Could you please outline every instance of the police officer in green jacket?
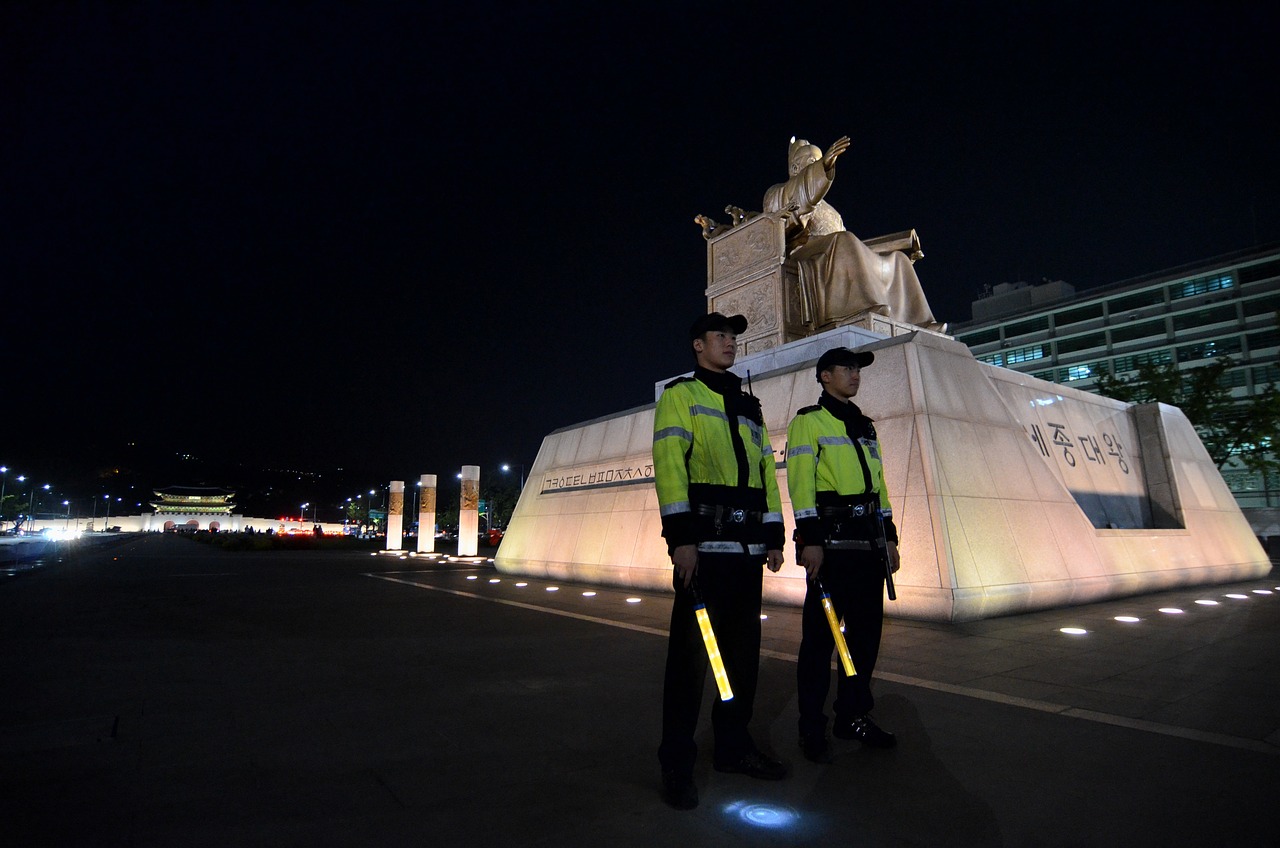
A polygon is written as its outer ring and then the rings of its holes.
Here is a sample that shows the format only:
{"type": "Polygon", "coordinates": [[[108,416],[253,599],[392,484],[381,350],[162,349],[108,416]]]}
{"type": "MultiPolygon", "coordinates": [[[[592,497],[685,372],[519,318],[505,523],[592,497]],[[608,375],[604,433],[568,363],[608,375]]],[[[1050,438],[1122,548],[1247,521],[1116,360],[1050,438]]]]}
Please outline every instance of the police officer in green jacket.
{"type": "Polygon", "coordinates": [[[800,744],[806,758],[818,763],[830,762],[825,703],[829,690],[834,639],[822,606],[822,594],[825,589],[845,627],[844,633],[856,674],[850,678],[838,665],[833,735],[878,748],[893,748],[897,739],[874,722],[870,714],[874,703],[869,684],[876,663],[881,637],[886,565],[891,573],[898,570],[897,534],[884,481],[880,448],[873,423],[852,400],[859,390],[862,369],[874,362],[874,354],[840,347],[822,353],[815,370],[823,391],[816,405],[800,409],[788,428],[787,483],[795,514],[798,563],[806,569],[808,582],[802,617],[802,637],[797,666],[800,744]]]}
{"type": "Polygon", "coordinates": [[[758,399],[742,390],[740,378],[728,370],[736,360],[736,337],[747,328],[746,318],[710,313],[695,320],[688,334],[697,364],[693,375],[667,384],[655,410],[653,449],[655,481],[663,531],[673,565],[673,602],[663,695],[663,733],[659,751],[665,801],[678,809],[692,809],[699,801],[692,774],[697,752],[694,738],[709,662],[694,612],[698,600],[705,603],[734,696],[727,702],[717,696],[712,707],[715,770],[765,779],[782,779],[787,769],[760,751],[749,734],[759,663],[763,564],[778,572],[783,560],[784,533],[774,456],[758,399]]]}

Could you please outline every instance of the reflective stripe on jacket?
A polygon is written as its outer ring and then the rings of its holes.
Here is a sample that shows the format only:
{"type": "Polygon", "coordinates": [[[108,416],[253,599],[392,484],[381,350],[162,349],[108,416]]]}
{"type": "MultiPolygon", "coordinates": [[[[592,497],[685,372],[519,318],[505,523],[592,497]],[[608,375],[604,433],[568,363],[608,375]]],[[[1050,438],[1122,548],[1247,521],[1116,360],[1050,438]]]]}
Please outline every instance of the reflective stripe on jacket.
{"type": "Polygon", "coordinates": [[[697,379],[680,381],[667,387],[660,398],[655,412],[653,444],[654,474],[664,534],[671,546],[699,542],[693,527],[691,501],[718,503],[763,512],[762,523],[777,525],[777,538],[781,539],[782,514],[775,462],[766,427],[740,414],[730,423],[724,396],[697,379]],[[739,435],[742,454],[735,449],[733,433],[739,435]]]}
{"type": "MultiPolygon", "coordinates": [[[[788,429],[787,456],[787,485],[797,524],[803,538],[812,543],[813,532],[803,529],[819,516],[818,507],[837,504],[852,496],[878,494],[879,506],[887,518],[892,516],[891,506],[884,483],[880,447],[868,418],[866,430],[855,440],[851,438],[844,422],[819,405],[801,410],[792,421],[788,429]]],[[[886,522],[886,530],[892,533],[890,523],[886,522]]]]}

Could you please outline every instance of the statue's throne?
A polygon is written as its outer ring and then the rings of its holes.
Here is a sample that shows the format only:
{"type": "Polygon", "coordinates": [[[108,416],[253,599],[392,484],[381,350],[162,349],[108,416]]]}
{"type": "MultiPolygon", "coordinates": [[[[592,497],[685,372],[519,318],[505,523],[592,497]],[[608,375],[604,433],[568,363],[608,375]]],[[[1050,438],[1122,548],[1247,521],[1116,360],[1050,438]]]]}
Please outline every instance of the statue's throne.
{"type": "MultiPolygon", "coordinates": [[[[795,263],[787,258],[784,221],[763,213],[738,225],[717,230],[707,241],[707,286],[708,312],[716,311],[726,315],[741,314],[748,318],[749,328],[738,340],[739,355],[758,352],[833,328],[817,324],[809,297],[803,292],[795,263]]],[[[919,239],[914,229],[863,241],[878,254],[902,249],[913,262],[922,256],[919,239]]],[[[890,337],[921,329],[869,311],[855,314],[838,325],[852,324],[890,337]]]]}

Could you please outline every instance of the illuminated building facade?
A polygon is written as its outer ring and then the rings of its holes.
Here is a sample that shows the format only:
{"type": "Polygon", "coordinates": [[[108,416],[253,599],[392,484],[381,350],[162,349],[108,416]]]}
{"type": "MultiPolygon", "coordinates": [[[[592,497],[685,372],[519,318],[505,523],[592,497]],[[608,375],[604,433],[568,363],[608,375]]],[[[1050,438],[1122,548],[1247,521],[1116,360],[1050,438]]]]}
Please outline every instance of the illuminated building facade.
{"type": "Polygon", "coordinates": [[[216,520],[206,522],[208,526],[218,527],[217,518],[222,517],[228,519],[232,516],[235,505],[232,500],[235,496],[235,491],[219,488],[175,486],[153,490],[156,500],[149,502],[156,515],[172,520],[181,519],[181,524],[191,521],[193,516],[212,517],[216,520]]]}
{"type": "MultiPolygon", "coordinates": [[[[1273,244],[1078,293],[1065,282],[1001,284],[973,304],[973,320],[953,326],[952,332],[981,361],[1087,391],[1096,391],[1097,375],[1106,372],[1132,377],[1142,363],[1175,363],[1183,370],[1203,365],[1216,356],[1230,356],[1235,363],[1224,376],[1234,397],[1243,399],[1280,380],[1280,244],[1273,244]]],[[[1280,507],[1280,481],[1229,463],[1221,473],[1242,508],[1280,507]]]]}

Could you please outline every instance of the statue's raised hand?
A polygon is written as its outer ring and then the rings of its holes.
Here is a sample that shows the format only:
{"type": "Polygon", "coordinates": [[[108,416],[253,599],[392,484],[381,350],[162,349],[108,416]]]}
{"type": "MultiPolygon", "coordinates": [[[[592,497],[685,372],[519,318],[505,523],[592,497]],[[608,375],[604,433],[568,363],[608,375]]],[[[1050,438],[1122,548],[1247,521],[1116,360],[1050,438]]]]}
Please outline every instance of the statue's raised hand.
{"type": "Polygon", "coordinates": [[[847,150],[851,143],[849,137],[843,136],[834,142],[828,149],[823,158],[823,165],[825,170],[830,170],[834,167],[836,160],[841,154],[847,150]]]}

